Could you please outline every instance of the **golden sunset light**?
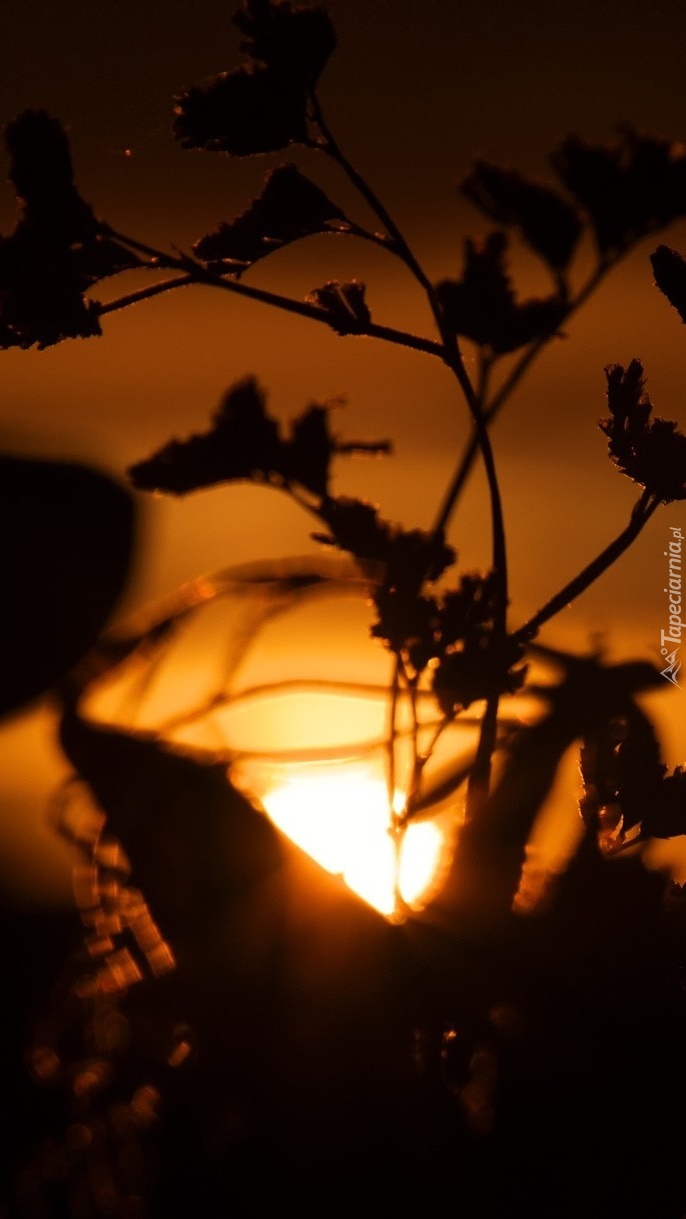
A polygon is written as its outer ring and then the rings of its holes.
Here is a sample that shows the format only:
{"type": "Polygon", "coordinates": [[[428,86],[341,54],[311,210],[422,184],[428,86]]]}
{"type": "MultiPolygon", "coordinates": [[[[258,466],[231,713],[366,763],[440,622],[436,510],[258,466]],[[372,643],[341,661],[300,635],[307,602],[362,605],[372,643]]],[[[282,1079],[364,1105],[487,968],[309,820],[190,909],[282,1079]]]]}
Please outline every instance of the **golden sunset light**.
{"type": "Polygon", "coordinates": [[[686,612],[682,589],[686,534],[686,6],[673,0],[422,0],[118,0],[116,6],[27,0],[7,7],[0,50],[0,976],[2,980],[0,1219],[260,1219],[266,1215],[488,1219],[685,1219],[686,1065],[686,612]]]}

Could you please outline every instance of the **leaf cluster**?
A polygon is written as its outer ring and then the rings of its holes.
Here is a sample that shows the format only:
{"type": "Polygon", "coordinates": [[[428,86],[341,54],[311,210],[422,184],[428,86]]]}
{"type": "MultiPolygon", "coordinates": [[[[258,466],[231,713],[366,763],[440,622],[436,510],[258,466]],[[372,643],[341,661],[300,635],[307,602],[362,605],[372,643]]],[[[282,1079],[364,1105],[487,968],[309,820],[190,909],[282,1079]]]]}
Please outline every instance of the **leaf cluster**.
{"type": "MultiPolygon", "coordinates": [[[[265,483],[287,490],[297,486],[316,497],[327,497],[332,456],[338,451],[351,452],[357,447],[354,443],[340,446],[329,430],[329,407],[311,404],[294,422],[289,437],[282,436],[278,422],[267,413],[265,393],[254,377],[246,377],[227,391],[212,419],[212,427],[183,440],[173,440],[146,460],[136,464],[129,471],[133,486],[141,490],[163,491],[179,495],[217,484],[245,480],[265,483]]],[[[360,445],[367,452],[388,452],[386,441],[360,445]]]]}
{"type": "MultiPolygon", "coordinates": [[[[379,619],[372,629],[372,635],[384,641],[400,658],[414,681],[428,667],[431,671],[431,685],[442,713],[449,717],[478,700],[513,692],[521,686],[525,676],[525,667],[516,667],[524,654],[521,644],[500,635],[496,629],[500,591],[496,574],[462,574],[457,588],[448,590],[439,596],[419,595],[422,584],[420,563],[415,563],[414,571],[419,577],[413,587],[407,580],[388,574],[374,597],[379,619]]],[[[412,573],[414,567],[403,555],[403,571],[412,573]]],[[[436,569],[425,575],[432,581],[442,573],[436,569]]]]}
{"type": "Polygon", "coordinates": [[[634,359],[626,369],[618,363],[606,367],[608,406],[611,414],[600,421],[599,426],[608,438],[609,455],[621,471],[635,482],[643,486],[650,495],[665,503],[686,498],[686,436],[678,430],[676,422],[657,417],[651,418],[653,407],[645,388],[642,362],[634,359]]]}
{"type": "Polygon", "coordinates": [[[6,127],[5,140],[10,159],[9,176],[16,192],[19,216],[13,233],[0,239],[0,347],[47,347],[65,338],[88,337],[100,334],[97,305],[83,296],[96,281],[140,264],[138,257],[110,238],[76,188],[67,137],[61,125],[44,111],[26,111],[6,127]]]}
{"type": "Polygon", "coordinates": [[[686,152],[683,147],[671,141],[642,133],[626,124],[613,143],[606,145],[589,144],[571,135],[557,148],[552,157],[553,167],[567,189],[587,214],[601,258],[616,257],[647,234],[657,231],[686,214],[686,152]]]}
{"type": "Polygon", "coordinates": [[[652,724],[633,697],[615,705],[615,714],[609,714],[584,737],[580,758],[584,792],[580,802],[580,811],[585,823],[597,831],[601,842],[610,851],[638,838],[667,838],[686,835],[686,770],[678,765],[670,775],[662,759],[660,745],[652,724]]]}
{"type": "Polygon", "coordinates": [[[442,280],[436,289],[446,325],[453,334],[466,337],[497,355],[508,353],[555,333],[566,313],[564,304],[557,295],[517,303],[505,263],[507,236],[501,232],[493,232],[481,244],[468,237],[465,242],[464,272],[459,280],[442,280]]]}
{"type": "Polygon", "coordinates": [[[183,147],[224,152],[234,156],[244,156],[280,150],[290,143],[307,143],[310,93],[336,44],[335,33],[330,19],[323,9],[300,6],[287,0],[272,4],[266,0],[244,0],[233,20],[244,35],[241,48],[248,61],[234,69],[214,77],[202,86],[194,86],[180,93],[175,100],[174,134],[183,147]]]}
{"type": "Polygon", "coordinates": [[[214,271],[239,276],[260,258],[300,238],[318,233],[350,230],[350,224],[343,212],[330,200],[322,190],[308,179],[292,164],[281,164],[267,175],[261,195],[252,201],[248,208],[231,222],[221,222],[214,231],[200,239],[194,245],[194,253],[214,271]]]}

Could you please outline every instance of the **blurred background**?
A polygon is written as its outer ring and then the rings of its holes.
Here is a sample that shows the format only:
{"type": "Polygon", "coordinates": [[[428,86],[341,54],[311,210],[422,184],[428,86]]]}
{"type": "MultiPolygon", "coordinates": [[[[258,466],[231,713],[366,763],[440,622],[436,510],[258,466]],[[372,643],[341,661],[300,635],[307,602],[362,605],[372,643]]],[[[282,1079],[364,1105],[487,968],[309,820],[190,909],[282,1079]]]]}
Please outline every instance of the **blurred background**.
{"type": "MultiPolygon", "coordinates": [[[[464,236],[484,234],[487,224],[460,196],[456,186],[477,154],[542,178],[550,177],[547,154],[569,132],[591,141],[608,141],[621,121],[676,140],[686,139],[683,48],[686,43],[686,9],[676,0],[577,0],[572,6],[531,0],[455,4],[446,0],[330,0],[340,44],[320,83],[325,114],[344,150],[382,196],[432,278],[459,275],[464,236]]],[[[3,351],[0,445],[9,452],[80,460],[124,480],[126,468],[172,437],[203,429],[226,386],[253,372],[268,390],[271,410],[285,421],[312,400],[345,399],[333,423],[342,437],[392,437],[395,456],[385,461],[339,460],[334,489],[378,502],[384,516],[407,525],[428,526],[469,431],[467,412],[438,360],[369,340],[338,338],[328,329],[226,294],[198,288],[162,297],[105,318],[102,339],[66,343],[43,352],[3,351]]],[[[180,150],[171,137],[171,98],[176,91],[237,63],[238,33],[230,23],[231,4],[211,0],[93,5],[87,0],[27,0],[0,15],[0,117],[4,123],[25,108],[45,107],[67,125],[80,192],[114,228],[162,248],[189,248],[193,241],[246,206],[279,156],[241,160],[180,150]]],[[[611,466],[597,421],[605,412],[603,367],[641,357],[657,412],[685,426],[686,332],[653,283],[648,255],[657,240],[642,243],[535,365],[492,430],[506,513],[512,589],[511,622],[520,624],[625,527],[636,493],[611,466]]],[[[276,492],[233,486],[174,501],[143,497],[135,576],[118,613],[125,615],[206,571],[252,559],[311,552],[310,522],[276,492]]],[[[3,816],[0,820],[0,882],[7,899],[68,900],[69,863],[43,826],[46,802],[63,769],[49,709],[39,705],[3,726],[0,738],[3,816]]],[[[630,554],[545,630],[544,641],[581,651],[601,642],[610,659],[659,658],[659,632],[665,620],[664,557],[670,526],[686,527],[686,510],[679,503],[656,513],[630,554]]],[[[403,269],[381,251],[347,238],[318,237],[276,254],[247,275],[246,282],[298,297],[330,279],[363,278],[374,320],[434,337],[425,303],[403,269]]],[[[487,503],[478,469],[452,524],[451,538],[466,569],[485,568],[490,552],[487,503]]],[[[683,760],[684,692],[666,687],[651,699],[671,766],[683,760]]],[[[342,179],[315,154],[293,148],[292,158],[362,223],[370,219],[342,179]]],[[[511,269],[522,297],[549,291],[545,269],[514,246],[511,269]]],[[[97,288],[98,299],[112,298],[141,282],[131,275],[97,288]]],[[[0,200],[0,232],[14,225],[11,189],[0,200]]],[[[668,232],[667,243],[686,250],[686,224],[668,232]]],[[[590,266],[591,250],[581,249],[575,274],[579,283],[590,266]]]]}

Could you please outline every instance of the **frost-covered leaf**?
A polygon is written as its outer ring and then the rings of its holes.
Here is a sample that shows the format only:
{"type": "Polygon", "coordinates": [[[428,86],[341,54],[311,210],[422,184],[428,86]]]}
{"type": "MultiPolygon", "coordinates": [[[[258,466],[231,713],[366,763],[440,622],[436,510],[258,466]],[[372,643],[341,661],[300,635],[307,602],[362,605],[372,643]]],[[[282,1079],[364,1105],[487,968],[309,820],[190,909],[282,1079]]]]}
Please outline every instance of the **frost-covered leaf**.
{"type": "Polygon", "coordinates": [[[626,125],[613,144],[592,145],[572,135],[563,141],[552,156],[553,167],[567,188],[589,215],[601,257],[619,253],[648,233],[656,231],[686,213],[686,152],[682,146],[667,140],[645,135],[626,125]]]}
{"type": "Polygon", "coordinates": [[[556,296],[517,303],[505,265],[507,238],[502,232],[491,233],[482,244],[466,239],[464,269],[460,280],[444,280],[437,285],[437,294],[447,323],[456,334],[466,337],[497,354],[510,352],[555,332],[564,314],[562,303],[556,296]]]}
{"type": "Polygon", "coordinates": [[[335,30],[328,14],[322,7],[307,7],[284,0],[245,0],[232,19],[244,36],[240,49],[252,59],[266,64],[282,76],[293,78],[310,88],[314,85],[336,44],[335,30]]]}
{"type": "Polygon", "coordinates": [[[641,361],[634,359],[626,369],[617,363],[606,368],[608,406],[611,414],[599,421],[599,426],[608,438],[610,456],[621,471],[665,503],[686,498],[686,436],[678,430],[676,422],[652,417],[652,403],[645,390],[645,381],[641,361]]]}
{"type": "Polygon", "coordinates": [[[184,148],[224,152],[237,157],[281,150],[290,143],[305,141],[307,134],[307,98],[305,90],[298,83],[277,74],[270,68],[259,64],[247,64],[212,78],[202,86],[193,86],[181,92],[174,100],[174,135],[184,148]]]}
{"type": "Polygon", "coordinates": [[[686,323],[686,260],[681,254],[665,245],[660,245],[650,257],[656,284],[672,306],[677,310],[682,321],[686,323]]]}
{"type": "Polygon", "coordinates": [[[261,195],[252,201],[247,209],[230,222],[223,222],[213,231],[195,243],[194,252],[215,271],[238,276],[254,262],[298,239],[318,233],[346,230],[350,226],[344,214],[321,189],[304,176],[294,164],[284,164],[269,172],[261,195]]]}
{"type": "Polygon", "coordinates": [[[366,285],[361,281],[356,279],[348,282],[329,281],[320,288],[313,289],[306,297],[307,302],[316,305],[327,313],[329,324],[340,335],[365,333],[371,320],[371,315],[365,300],[366,285]]]}
{"type": "Polygon", "coordinates": [[[576,209],[555,190],[544,184],[527,179],[517,172],[477,160],[461,185],[462,191],[484,214],[497,223],[518,226],[525,242],[555,270],[562,271],[568,266],[582,230],[582,224],[576,209]]]}

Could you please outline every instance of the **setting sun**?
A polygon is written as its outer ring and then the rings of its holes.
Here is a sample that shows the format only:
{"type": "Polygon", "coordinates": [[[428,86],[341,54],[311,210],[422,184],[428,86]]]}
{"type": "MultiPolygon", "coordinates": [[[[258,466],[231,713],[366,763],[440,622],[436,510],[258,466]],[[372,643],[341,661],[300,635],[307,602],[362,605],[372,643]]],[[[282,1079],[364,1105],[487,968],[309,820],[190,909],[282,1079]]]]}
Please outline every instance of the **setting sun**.
{"type": "Polygon", "coordinates": [[[405,834],[397,861],[391,833],[386,784],[363,766],[346,767],[344,763],[290,767],[291,773],[276,778],[261,797],[261,803],[274,824],[325,869],[342,877],[350,888],[383,915],[392,915],[397,907],[397,894],[410,907],[420,908],[435,887],[444,852],[445,840],[442,830],[433,822],[411,823],[405,834]]]}

